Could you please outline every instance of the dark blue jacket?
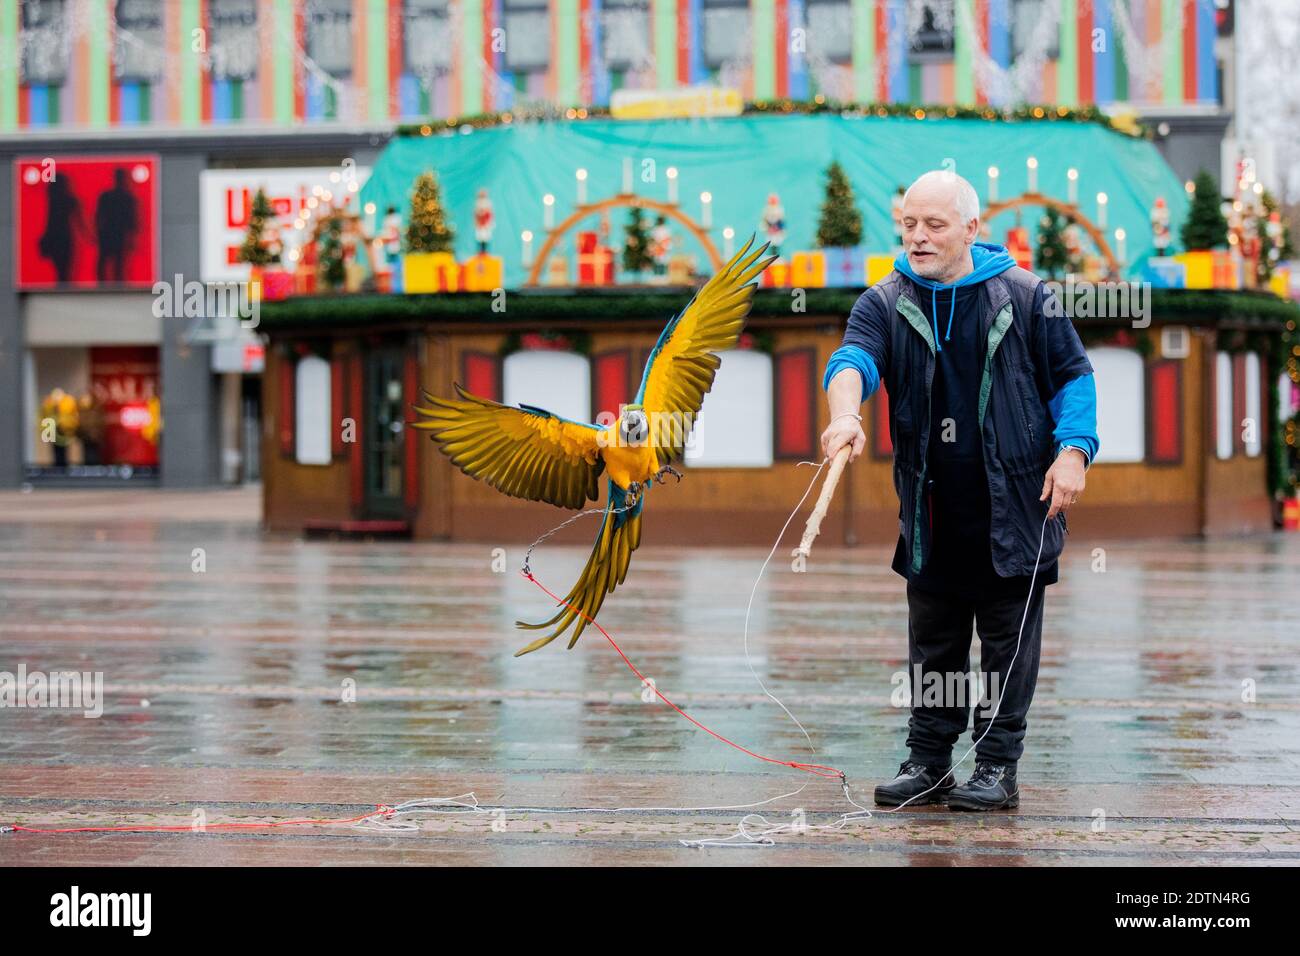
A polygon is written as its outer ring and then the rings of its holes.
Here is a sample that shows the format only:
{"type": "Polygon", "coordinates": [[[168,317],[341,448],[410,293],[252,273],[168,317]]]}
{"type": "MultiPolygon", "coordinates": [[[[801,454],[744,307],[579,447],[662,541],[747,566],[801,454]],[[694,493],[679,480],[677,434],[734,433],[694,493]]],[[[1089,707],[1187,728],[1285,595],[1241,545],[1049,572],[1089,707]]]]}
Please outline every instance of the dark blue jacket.
{"type": "MultiPolygon", "coordinates": [[[[982,281],[978,313],[984,350],[978,412],[991,507],[990,538],[993,567],[1003,577],[1032,574],[1038,557],[1039,535],[1049,503],[1039,501],[1043,480],[1058,451],[1061,400],[1073,390],[1093,397],[1091,364],[1069,318],[1061,310],[1042,307],[1047,293],[1041,280],[1028,271],[1014,267],[982,281]]],[[[924,499],[936,347],[943,347],[917,301],[924,289],[897,270],[864,293],[850,315],[841,350],[863,351],[873,366],[864,377],[864,399],[871,392],[875,370],[889,393],[890,432],[894,448],[894,480],[900,503],[900,530],[910,568],[918,572],[930,554],[929,520],[924,499]],[[877,296],[884,308],[859,308],[869,296],[877,296]]],[[[1060,555],[1066,524],[1063,512],[1046,527],[1040,564],[1046,565],[1060,555]]],[[[1078,442],[1090,461],[1097,447],[1094,421],[1080,430],[1092,434],[1078,442]]],[[[833,355],[824,383],[839,370],[833,355]]]]}

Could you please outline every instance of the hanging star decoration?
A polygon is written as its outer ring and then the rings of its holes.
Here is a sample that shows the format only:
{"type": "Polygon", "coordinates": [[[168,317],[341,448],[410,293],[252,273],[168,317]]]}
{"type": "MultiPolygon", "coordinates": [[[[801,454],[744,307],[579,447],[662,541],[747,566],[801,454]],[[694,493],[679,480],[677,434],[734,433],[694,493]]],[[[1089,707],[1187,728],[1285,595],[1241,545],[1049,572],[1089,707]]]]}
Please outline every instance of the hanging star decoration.
{"type": "Polygon", "coordinates": [[[698,291],[686,308],[667,324],[649,356],[637,395],[608,427],[572,420],[531,405],[508,406],[474,395],[455,384],[459,398],[440,398],[424,392],[426,405],[413,407],[419,418],[411,426],[424,430],[461,471],[511,496],[577,510],[600,497],[598,477],[607,472],[607,499],[596,541],[582,573],[553,618],[541,623],[516,622],[517,627],[533,630],[556,629],[517,651],[516,657],[544,647],[577,622],[568,646],[572,648],[605,599],[626,577],[632,552],[640,546],[645,491],[669,475],[682,479],[671,464],[682,459],[692,426],[722,361],[716,353],[735,347],[751,305],[756,280],[776,256],[764,257],[768,243],[752,251],[754,237],[698,291]]]}

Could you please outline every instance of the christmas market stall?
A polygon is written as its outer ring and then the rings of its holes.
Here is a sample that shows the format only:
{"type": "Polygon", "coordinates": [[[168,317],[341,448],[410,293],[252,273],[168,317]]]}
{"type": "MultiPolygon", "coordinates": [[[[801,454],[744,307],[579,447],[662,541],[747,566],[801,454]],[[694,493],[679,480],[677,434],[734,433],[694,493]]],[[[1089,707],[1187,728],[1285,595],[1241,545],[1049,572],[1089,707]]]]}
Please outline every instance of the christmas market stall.
{"type": "MultiPolygon", "coordinates": [[[[503,115],[404,130],[386,149],[355,196],[302,231],[312,237],[281,257],[300,279],[266,279],[260,331],[268,336],[264,394],[264,519],[271,530],[408,535],[428,539],[524,542],[555,525],[555,508],[505,498],[459,473],[409,422],[421,389],[451,397],[454,381],[477,395],[512,404],[523,400],[584,422],[608,421],[635,394],[647,357],[666,321],[686,305],[694,289],[755,233],[781,255],[765,274],[740,346],[726,354],[685,459],[686,480],[656,490],[656,543],[766,544],[807,481],[799,460],[818,460],[827,415],[820,377],[857,295],[889,273],[899,248],[897,213],[902,188],[927,169],[954,168],[977,186],[986,239],[1006,245],[1020,263],[1052,281],[1087,347],[1097,375],[1101,453],[1088,474],[1088,494],[1070,514],[1072,532],[1105,537],[1241,532],[1271,528],[1295,490],[1296,306],[1289,298],[1289,238],[1273,228],[1265,199],[1244,174],[1225,199],[1214,182],[1181,183],[1141,133],[1094,114],[1038,107],[1019,114],[865,107],[785,111],[752,104],[741,116],[703,120],[626,121],[590,116],[534,124],[503,115]]],[[[841,543],[890,543],[898,528],[884,390],[864,407],[868,452],[846,475],[827,528],[841,543]]],[[[589,541],[589,528],[561,531],[561,540],[589,541]]]]}

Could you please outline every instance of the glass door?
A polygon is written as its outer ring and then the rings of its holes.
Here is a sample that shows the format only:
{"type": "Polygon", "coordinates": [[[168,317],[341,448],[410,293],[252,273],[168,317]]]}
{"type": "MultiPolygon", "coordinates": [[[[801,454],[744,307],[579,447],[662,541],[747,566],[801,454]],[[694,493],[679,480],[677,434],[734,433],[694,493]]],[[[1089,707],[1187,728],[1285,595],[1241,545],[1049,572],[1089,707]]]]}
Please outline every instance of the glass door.
{"type": "Polygon", "coordinates": [[[401,348],[386,347],[371,350],[366,357],[366,419],[364,423],[362,440],[365,448],[365,506],[368,518],[403,517],[403,477],[405,412],[403,397],[403,376],[405,353],[401,348]]]}

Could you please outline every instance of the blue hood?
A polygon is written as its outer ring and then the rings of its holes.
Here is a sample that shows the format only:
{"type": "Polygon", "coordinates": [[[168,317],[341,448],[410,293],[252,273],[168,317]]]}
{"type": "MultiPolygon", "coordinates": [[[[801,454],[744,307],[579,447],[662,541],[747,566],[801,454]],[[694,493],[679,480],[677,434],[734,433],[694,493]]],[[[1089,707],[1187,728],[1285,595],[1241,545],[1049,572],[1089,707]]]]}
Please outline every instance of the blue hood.
{"type": "Polygon", "coordinates": [[[939,338],[937,318],[937,292],[942,291],[952,291],[952,299],[945,341],[950,335],[956,299],[956,289],[975,285],[1013,268],[1016,264],[1004,246],[983,242],[974,242],[971,252],[974,267],[972,272],[950,284],[938,283],[915,274],[908,261],[906,252],[900,253],[894,263],[895,269],[923,288],[931,291],[936,351],[943,350],[939,338]]]}

